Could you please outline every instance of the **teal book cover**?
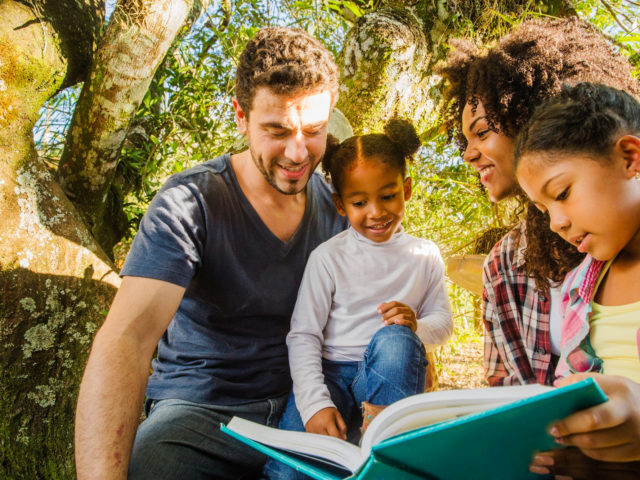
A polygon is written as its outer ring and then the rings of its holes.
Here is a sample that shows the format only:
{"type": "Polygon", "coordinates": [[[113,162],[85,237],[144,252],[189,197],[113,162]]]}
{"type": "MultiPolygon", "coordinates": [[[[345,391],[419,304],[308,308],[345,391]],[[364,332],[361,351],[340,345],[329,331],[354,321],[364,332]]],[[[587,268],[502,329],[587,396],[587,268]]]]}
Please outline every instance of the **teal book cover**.
{"type": "Polygon", "coordinates": [[[596,405],[608,400],[595,381],[589,378],[573,384],[476,413],[466,415],[419,428],[389,438],[374,446],[366,460],[353,473],[327,463],[320,459],[297,454],[289,450],[275,449],[245,437],[222,426],[222,430],[248,445],[318,480],[337,480],[347,478],[351,480],[416,480],[420,479],[467,480],[472,478],[476,480],[525,479],[538,480],[542,477],[527,471],[534,453],[559,447],[547,432],[547,427],[553,422],[563,418],[576,411],[596,405]]]}
{"type": "Polygon", "coordinates": [[[606,397],[593,379],[586,380],[486,411],[454,419],[418,429],[387,440],[373,447],[373,455],[382,461],[402,465],[409,470],[413,470],[430,478],[440,478],[450,480],[469,480],[526,479],[539,480],[541,476],[529,473],[528,468],[534,452],[559,448],[547,431],[547,427],[552,423],[569,415],[574,412],[606,401],[606,397]]]}

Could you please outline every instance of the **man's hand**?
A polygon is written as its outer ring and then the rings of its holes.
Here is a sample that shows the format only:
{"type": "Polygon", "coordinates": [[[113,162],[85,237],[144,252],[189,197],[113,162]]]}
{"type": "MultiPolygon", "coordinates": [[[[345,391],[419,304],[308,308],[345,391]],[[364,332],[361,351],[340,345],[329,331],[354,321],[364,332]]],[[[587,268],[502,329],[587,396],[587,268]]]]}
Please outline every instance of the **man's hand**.
{"type": "Polygon", "coordinates": [[[383,316],[382,321],[387,325],[396,324],[405,326],[409,328],[414,332],[417,330],[417,320],[415,312],[407,305],[396,301],[384,302],[378,306],[378,313],[383,316]]]}
{"type": "Polygon", "coordinates": [[[316,412],[308,421],[305,426],[306,431],[310,433],[314,433],[332,436],[346,440],[346,425],[338,410],[334,407],[327,407],[316,412]]]}

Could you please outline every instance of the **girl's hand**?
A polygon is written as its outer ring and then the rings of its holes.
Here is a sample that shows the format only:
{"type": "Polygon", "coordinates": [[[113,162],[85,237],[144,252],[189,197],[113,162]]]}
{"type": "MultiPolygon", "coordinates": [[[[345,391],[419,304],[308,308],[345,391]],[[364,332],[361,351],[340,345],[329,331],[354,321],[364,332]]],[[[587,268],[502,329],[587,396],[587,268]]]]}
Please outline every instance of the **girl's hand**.
{"type": "Polygon", "coordinates": [[[414,332],[417,330],[417,321],[415,313],[408,305],[396,301],[384,302],[378,306],[378,312],[383,316],[382,321],[387,325],[396,324],[405,326],[409,328],[414,332]]]}
{"type": "Polygon", "coordinates": [[[334,407],[327,407],[316,412],[305,425],[306,432],[332,436],[346,440],[346,425],[338,410],[334,407]]]}
{"type": "Polygon", "coordinates": [[[574,383],[588,377],[593,377],[609,399],[607,402],[575,413],[551,426],[550,432],[559,444],[578,447],[587,457],[612,462],[624,462],[640,460],[640,384],[634,382],[625,377],[588,373],[582,373],[569,376],[558,383],[559,386],[574,383]]]}
{"type": "Polygon", "coordinates": [[[640,469],[640,462],[607,462],[596,460],[586,456],[577,447],[568,447],[545,452],[541,452],[536,455],[530,467],[531,472],[545,475],[553,474],[556,480],[576,479],[583,480],[599,480],[604,479],[627,480],[637,480],[640,469]]]}

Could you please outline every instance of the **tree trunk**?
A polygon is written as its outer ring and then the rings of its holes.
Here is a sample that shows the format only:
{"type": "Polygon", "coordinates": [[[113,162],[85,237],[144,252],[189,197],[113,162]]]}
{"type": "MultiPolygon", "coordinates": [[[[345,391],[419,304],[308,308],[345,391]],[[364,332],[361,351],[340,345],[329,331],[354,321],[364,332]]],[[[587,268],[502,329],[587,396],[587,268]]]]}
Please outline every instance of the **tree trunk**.
{"type": "Polygon", "coordinates": [[[25,3],[3,0],[0,5],[0,369],[0,478],[73,478],[73,419],[78,386],[94,332],[101,323],[119,282],[105,255],[96,244],[77,213],[42,162],[37,158],[32,139],[32,130],[42,104],[62,87],[75,82],[89,63],[95,37],[100,27],[104,6],[92,1],[56,1],[49,4],[25,3]]]}
{"type": "MultiPolygon", "coordinates": [[[[121,196],[112,184],[120,151],[130,123],[148,88],[155,71],[164,58],[174,38],[190,13],[195,0],[146,0],[135,2],[122,0],[118,3],[95,56],[90,72],[79,99],[67,136],[66,146],[60,161],[57,176],[63,189],[81,213],[94,236],[106,252],[110,253],[113,247],[122,237],[127,227],[127,220],[121,208],[121,196]]],[[[208,0],[195,2],[199,9],[207,8],[208,0]]]]}
{"type": "Polygon", "coordinates": [[[447,43],[453,35],[460,35],[460,17],[473,25],[476,35],[484,40],[497,36],[502,32],[497,25],[504,21],[502,16],[517,16],[522,14],[526,8],[539,8],[546,13],[556,15],[572,13],[572,4],[568,0],[534,1],[526,0],[457,2],[394,1],[383,2],[384,6],[359,18],[355,26],[348,34],[338,60],[341,73],[341,87],[338,107],[349,120],[356,134],[382,131],[382,127],[387,120],[395,116],[400,116],[412,120],[419,132],[425,131],[434,120],[434,111],[440,99],[440,79],[433,74],[433,66],[445,56],[447,43]]]}

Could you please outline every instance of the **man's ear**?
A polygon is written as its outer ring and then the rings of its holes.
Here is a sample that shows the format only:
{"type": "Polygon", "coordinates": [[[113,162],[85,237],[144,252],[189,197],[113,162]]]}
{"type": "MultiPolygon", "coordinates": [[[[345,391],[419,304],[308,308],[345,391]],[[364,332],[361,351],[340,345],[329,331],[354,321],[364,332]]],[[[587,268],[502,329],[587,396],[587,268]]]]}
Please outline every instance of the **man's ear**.
{"type": "Polygon", "coordinates": [[[247,124],[248,120],[247,116],[240,105],[237,98],[233,96],[232,103],[235,114],[235,118],[237,126],[238,131],[243,135],[247,133],[247,124]]]}
{"type": "Polygon", "coordinates": [[[625,174],[626,174],[628,178],[635,178],[640,172],[640,138],[633,135],[622,135],[617,141],[614,148],[621,154],[624,161],[625,174]]]}
{"type": "Polygon", "coordinates": [[[409,200],[411,196],[412,186],[412,182],[411,177],[407,177],[404,181],[403,183],[404,195],[404,200],[407,201],[409,200]]]}
{"type": "Polygon", "coordinates": [[[332,193],[332,197],[335,205],[338,212],[341,216],[346,216],[346,211],[344,207],[344,205],[340,197],[340,196],[335,193],[332,193]]]}

